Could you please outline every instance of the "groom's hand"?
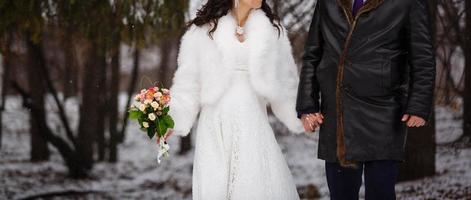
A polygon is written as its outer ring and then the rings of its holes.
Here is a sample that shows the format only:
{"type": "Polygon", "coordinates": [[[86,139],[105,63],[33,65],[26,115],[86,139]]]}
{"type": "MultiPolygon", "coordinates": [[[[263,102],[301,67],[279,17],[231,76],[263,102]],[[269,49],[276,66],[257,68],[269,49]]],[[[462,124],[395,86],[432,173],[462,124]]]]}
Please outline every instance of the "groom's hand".
{"type": "Polygon", "coordinates": [[[420,127],[425,125],[425,120],[422,118],[418,116],[414,115],[404,114],[401,121],[406,123],[408,127],[420,127]]]}
{"type": "Polygon", "coordinates": [[[323,122],[324,117],[323,116],[321,113],[312,113],[308,114],[303,114],[301,118],[304,128],[306,132],[314,132],[316,128],[320,126],[323,122]]]}

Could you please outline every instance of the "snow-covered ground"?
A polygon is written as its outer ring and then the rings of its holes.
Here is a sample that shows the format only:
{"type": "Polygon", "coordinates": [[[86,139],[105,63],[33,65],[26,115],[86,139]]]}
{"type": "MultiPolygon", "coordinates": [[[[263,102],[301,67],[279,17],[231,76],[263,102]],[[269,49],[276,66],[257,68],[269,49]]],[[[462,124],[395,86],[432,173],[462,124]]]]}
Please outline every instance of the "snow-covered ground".
{"type": "MultiPolygon", "coordinates": [[[[185,155],[177,155],[179,141],[175,138],[170,139],[171,151],[171,157],[158,166],[156,159],[156,147],[132,122],[127,132],[125,142],[119,146],[120,160],[117,164],[103,163],[96,163],[93,169],[91,178],[83,180],[74,180],[67,177],[67,172],[58,153],[51,146],[52,154],[51,161],[39,163],[29,163],[29,142],[27,110],[21,109],[21,101],[15,97],[10,97],[3,123],[4,129],[3,143],[0,152],[0,199],[21,199],[29,196],[53,192],[70,191],[76,191],[75,195],[61,196],[57,199],[191,199],[191,180],[193,155],[192,151],[185,155]]],[[[437,176],[415,181],[400,183],[397,186],[398,199],[471,199],[471,149],[454,149],[446,145],[439,145],[437,151],[437,176]]],[[[307,199],[328,199],[328,190],[325,179],[323,161],[317,159],[317,135],[293,135],[280,133],[276,136],[285,155],[301,195],[307,199]],[[318,192],[320,198],[314,198],[318,192]]],[[[437,108],[437,143],[443,144],[460,136],[460,126],[459,113],[452,112],[446,108],[437,108]]],[[[72,100],[66,104],[72,121],[77,120],[73,113],[77,113],[76,103],[72,100]]],[[[272,118],[273,127],[279,132],[285,132],[285,128],[272,118]]],[[[48,120],[52,127],[57,127],[58,121],[56,115],[50,115],[48,120]]],[[[54,106],[48,106],[50,111],[54,111],[54,106]]]]}

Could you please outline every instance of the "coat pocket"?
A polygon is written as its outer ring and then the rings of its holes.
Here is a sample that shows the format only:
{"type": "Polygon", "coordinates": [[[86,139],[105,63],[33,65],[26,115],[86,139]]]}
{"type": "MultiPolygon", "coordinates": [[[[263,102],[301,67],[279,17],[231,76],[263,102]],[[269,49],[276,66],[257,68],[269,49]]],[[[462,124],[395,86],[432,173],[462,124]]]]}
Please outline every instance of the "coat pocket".
{"type": "Polygon", "coordinates": [[[381,96],[390,95],[390,91],[389,89],[391,85],[390,71],[390,66],[380,61],[374,61],[370,62],[359,62],[349,63],[345,66],[344,75],[344,85],[348,88],[352,89],[353,92],[359,96],[381,96]]]}
{"type": "Polygon", "coordinates": [[[391,89],[392,83],[392,69],[391,71],[392,66],[392,62],[388,61],[390,62],[383,62],[383,64],[381,66],[381,84],[382,88],[387,89],[391,89]]]}
{"type": "Polygon", "coordinates": [[[382,68],[383,78],[383,87],[392,91],[395,91],[399,89],[399,87],[407,81],[405,76],[407,76],[407,64],[406,60],[402,55],[398,56],[397,56],[390,59],[384,59],[382,68]]]}

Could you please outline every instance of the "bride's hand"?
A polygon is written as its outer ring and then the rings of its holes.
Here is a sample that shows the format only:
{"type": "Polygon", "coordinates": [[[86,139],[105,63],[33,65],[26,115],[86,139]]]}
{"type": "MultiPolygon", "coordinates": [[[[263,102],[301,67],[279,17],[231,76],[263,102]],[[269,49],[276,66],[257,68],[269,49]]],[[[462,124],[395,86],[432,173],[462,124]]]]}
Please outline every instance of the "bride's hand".
{"type": "Polygon", "coordinates": [[[313,118],[317,118],[311,114],[303,114],[301,119],[305,130],[307,132],[313,132],[318,125],[316,120],[313,118]]]}
{"type": "Polygon", "coordinates": [[[318,128],[322,123],[323,125],[324,116],[320,113],[312,113],[308,114],[304,114],[302,117],[302,121],[306,132],[314,132],[316,128],[318,128]]]}
{"type": "MultiPolygon", "coordinates": [[[[173,129],[168,129],[166,134],[164,136],[164,140],[167,141],[167,140],[173,133],[174,132],[173,129]]],[[[160,141],[160,137],[157,137],[157,142],[159,145],[160,141]]]]}

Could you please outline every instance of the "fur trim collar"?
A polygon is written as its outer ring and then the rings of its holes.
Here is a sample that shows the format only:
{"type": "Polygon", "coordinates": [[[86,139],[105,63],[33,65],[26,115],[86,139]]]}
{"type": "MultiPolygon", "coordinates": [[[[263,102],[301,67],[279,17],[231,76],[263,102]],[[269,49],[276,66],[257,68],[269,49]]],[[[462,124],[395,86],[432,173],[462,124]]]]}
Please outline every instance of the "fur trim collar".
{"type": "MultiPolygon", "coordinates": [[[[272,92],[270,90],[271,86],[257,82],[256,77],[263,77],[270,80],[272,78],[266,75],[267,66],[275,66],[275,63],[269,63],[271,62],[275,62],[275,55],[270,55],[277,52],[275,50],[278,43],[278,33],[276,28],[272,24],[262,9],[257,9],[251,11],[245,25],[246,37],[245,44],[249,52],[249,57],[248,66],[250,73],[253,77],[251,80],[255,88],[261,94],[268,97],[272,92]],[[271,60],[263,59],[265,58],[272,58],[271,60]]],[[[233,67],[232,65],[236,63],[235,60],[236,59],[232,51],[239,45],[235,34],[237,21],[229,11],[225,16],[221,17],[218,22],[218,27],[214,33],[213,37],[216,45],[222,56],[222,62],[224,63],[223,67],[233,67]]]]}
{"type": "MultiPolygon", "coordinates": [[[[275,42],[277,34],[275,29],[272,25],[268,18],[262,10],[257,9],[251,11],[245,25],[246,35],[246,40],[244,41],[250,49],[251,56],[260,56],[260,52],[261,53],[272,44],[274,44],[270,42],[275,42]]],[[[216,44],[219,50],[223,53],[226,58],[229,58],[232,50],[236,48],[236,45],[239,45],[235,33],[237,24],[236,20],[229,11],[225,16],[221,17],[218,21],[218,27],[214,33],[213,37],[216,44]]]]}
{"type": "Polygon", "coordinates": [[[375,9],[380,6],[383,2],[385,0],[368,0],[364,6],[359,10],[356,16],[353,16],[351,11],[352,5],[352,0],[337,0],[337,1],[339,5],[342,9],[347,18],[350,25],[352,25],[356,18],[362,14],[369,12],[375,9]]]}

